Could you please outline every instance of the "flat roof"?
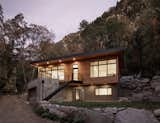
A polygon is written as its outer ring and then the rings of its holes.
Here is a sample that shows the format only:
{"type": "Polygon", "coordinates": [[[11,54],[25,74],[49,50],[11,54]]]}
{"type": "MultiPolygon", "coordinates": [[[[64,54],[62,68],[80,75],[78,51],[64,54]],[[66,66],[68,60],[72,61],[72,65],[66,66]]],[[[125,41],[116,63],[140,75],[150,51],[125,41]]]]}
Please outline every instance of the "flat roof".
{"type": "Polygon", "coordinates": [[[125,48],[112,48],[108,49],[103,49],[90,52],[85,52],[72,54],[63,56],[56,57],[48,59],[43,60],[39,60],[31,61],[31,64],[46,63],[51,61],[53,62],[56,61],[54,62],[58,61],[56,62],[60,61],[59,62],[65,61],[70,59],[70,60],[74,58],[77,60],[79,58],[83,58],[81,57],[85,58],[89,58],[94,56],[103,55],[110,55],[116,53],[122,52],[124,49],[125,48]]]}

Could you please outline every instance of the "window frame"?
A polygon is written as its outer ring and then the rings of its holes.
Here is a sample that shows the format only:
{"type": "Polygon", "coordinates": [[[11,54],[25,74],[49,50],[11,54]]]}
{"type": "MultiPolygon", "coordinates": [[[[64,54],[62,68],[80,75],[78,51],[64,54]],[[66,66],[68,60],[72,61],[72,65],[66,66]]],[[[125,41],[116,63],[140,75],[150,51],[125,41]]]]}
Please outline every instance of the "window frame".
{"type": "Polygon", "coordinates": [[[90,64],[90,78],[97,78],[102,77],[113,76],[117,74],[117,58],[112,58],[114,59],[104,59],[95,61],[91,61],[90,64]],[[108,70],[109,65],[112,65],[110,64],[115,64],[116,68],[115,70],[115,74],[109,74],[109,70],[108,72],[109,68],[108,70]],[[104,76],[100,76],[100,66],[106,66],[106,75],[104,76]],[[95,67],[96,66],[98,71],[97,72],[98,75],[96,76],[94,76],[94,72],[92,76],[93,67],[95,67]],[[103,62],[101,61],[106,61],[106,64],[100,64],[100,62],[103,62]],[[115,61],[114,63],[110,63],[108,62],[112,60],[116,60],[115,61]],[[94,63],[98,62],[97,63],[96,65],[92,63],[96,62],[94,63]]]}
{"type": "Polygon", "coordinates": [[[55,66],[49,67],[44,67],[38,68],[38,77],[45,78],[50,78],[54,79],[63,80],[65,79],[65,74],[64,65],[59,65],[55,66]],[[63,73],[63,79],[60,79],[59,75],[60,77],[60,73],[63,73]],[[55,76],[54,78],[52,74],[53,74],[53,71],[54,71],[56,75],[55,76]]]}
{"type": "Polygon", "coordinates": [[[98,61],[93,61],[95,62],[90,62],[90,75],[91,78],[95,78],[99,77],[99,65],[98,61]],[[95,75],[93,71],[93,76],[92,76],[91,70],[92,72],[91,68],[95,68],[93,67],[97,67],[97,76],[94,76],[95,75]],[[95,64],[91,64],[97,62],[96,66],[95,64]]]}
{"type": "Polygon", "coordinates": [[[57,65],[57,70],[58,78],[59,80],[64,80],[65,78],[64,65],[59,65],[58,67],[57,65]],[[60,75],[61,71],[63,74],[63,78],[61,79],[60,79],[60,75]],[[63,71],[64,72],[62,72],[62,71],[63,71]]]}
{"type": "Polygon", "coordinates": [[[80,80],[79,79],[79,65],[75,63],[73,64],[72,65],[72,79],[76,81],[80,80]]]}
{"type": "MultiPolygon", "coordinates": [[[[95,96],[109,96],[113,96],[113,88],[111,87],[98,87],[94,89],[94,92],[95,96]],[[96,94],[96,90],[98,89],[107,89],[106,92],[107,90],[107,94],[105,95],[106,94],[96,94]],[[111,93],[112,94],[108,94],[109,93],[108,90],[109,89],[111,89],[111,93]]],[[[100,93],[100,92],[99,91],[99,93],[100,93]]]]}

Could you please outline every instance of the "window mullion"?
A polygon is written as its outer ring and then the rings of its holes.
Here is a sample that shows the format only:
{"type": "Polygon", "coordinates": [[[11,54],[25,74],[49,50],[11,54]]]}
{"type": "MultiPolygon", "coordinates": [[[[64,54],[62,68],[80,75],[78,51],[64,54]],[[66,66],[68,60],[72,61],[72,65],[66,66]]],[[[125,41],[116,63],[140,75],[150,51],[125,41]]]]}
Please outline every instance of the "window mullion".
{"type": "Polygon", "coordinates": [[[98,62],[98,78],[99,76],[99,60],[98,62]]]}

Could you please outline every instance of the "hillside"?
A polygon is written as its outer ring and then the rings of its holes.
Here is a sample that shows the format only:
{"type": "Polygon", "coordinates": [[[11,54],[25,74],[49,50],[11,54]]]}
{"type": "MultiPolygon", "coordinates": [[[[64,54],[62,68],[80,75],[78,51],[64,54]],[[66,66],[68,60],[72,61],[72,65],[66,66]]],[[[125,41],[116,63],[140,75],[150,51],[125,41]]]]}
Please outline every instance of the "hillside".
{"type": "Polygon", "coordinates": [[[99,17],[91,23],[86,22],[85,20],[80,23],[80,31],[76,32],[77,33],[72,33],[64,37],[61,41],[56,44],[58,46],[62,46],[63,51],[65,51],[60,54],[67,54],[80,52],[91,51],[99,49],[104,49],[118,47],[122,47],[126,49],[124,55],[125,59],[124,63],[125,69],[123,70],[123,74],[130,74],[141,73],[145,76],[151,76],[154,74],[159,74],[160,69],[160,65],[158,61],[160,61],[160,54],[157,52],[160,52],[160,13],[160,4],[158,0],[121,0],[116,7],[112,7],[108,12],[105,12],[99,17]]]}

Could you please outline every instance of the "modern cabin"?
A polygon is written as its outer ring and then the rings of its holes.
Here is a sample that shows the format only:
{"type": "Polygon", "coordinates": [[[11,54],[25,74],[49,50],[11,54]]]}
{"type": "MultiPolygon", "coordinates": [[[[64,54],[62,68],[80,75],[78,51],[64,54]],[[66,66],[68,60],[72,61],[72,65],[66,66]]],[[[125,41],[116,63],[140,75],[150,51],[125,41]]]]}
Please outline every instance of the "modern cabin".
{"type": "Polygon", "coordinates": [[[73,55],[64,56],[51,59],[38,61],[34,61],[31,63],[33,66],[38,68],[38,78],[42,78],[57,79],[59,83],[59,85],[62,85],[69,82],[68,86],[67,86],[61,90],[59,88],[59,92],[54,95],[54,99],[61,99],[61,101],[78,101],[99,102],[103,102],[116,100],[118,96],[118,83],[120,75],[120,71],[122,62],[122,53],[123,49],[119,48],[114,49],[102,50],[101,50],[85,53],[71,54],[73,55]]]}

